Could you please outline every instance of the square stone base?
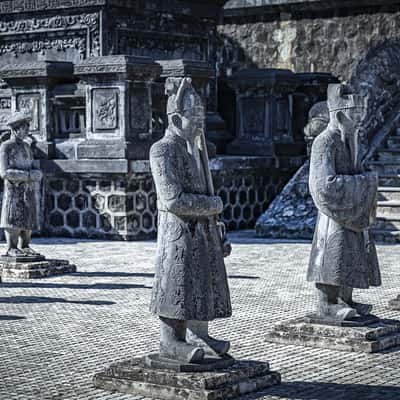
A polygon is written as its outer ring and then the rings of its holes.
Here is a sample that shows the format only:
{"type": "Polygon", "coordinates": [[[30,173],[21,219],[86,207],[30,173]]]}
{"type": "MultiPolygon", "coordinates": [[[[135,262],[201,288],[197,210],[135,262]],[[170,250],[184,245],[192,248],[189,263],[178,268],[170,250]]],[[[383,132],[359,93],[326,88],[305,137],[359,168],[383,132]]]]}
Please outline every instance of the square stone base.
{"type": "Polygon", "coordinates": [[[70,264],[68,260],[46,259],[42,261],[28,262],[16,262],[0,260],[0,269],[2,278],[16,278],[27,279],[42,278],[57,275],[76,272],[76,267],[74,264],[70,264]]]}
{"type": "Polygon", "coordinates": [[[394,299],[389,301],[389,308],[395,310],[400,310],[400,296],[398,296],[398,297],[394,299]]]}
{"type": "Polygon", "coordinates": [[[106,390],[146,396],[152,398],[168,400],[221,400],[235,398],[247,393],[256,392],[280,383],[280,373],[269,371],[269,364],[264,362],[248,361],[236,361],[229,367],[207,372],[179,372],[169,369],[150,368],[142,359],[138,358],[112,365],[104,371],[95,375],[93,379],[94,385],[98,388],[106,390]]]}
{"type": "Polygon", "coordinates": [[[370,319],[371,322],[365,321],[355,319],[354,324],[350,321],[346,321],[342,324],[327,324],[317,323],[308,317],[304,317],[279,323],[275,325],[272,331],[267,334],[266,341],[282,344],[313,347],[352,352],[375,353],[396,346],[400,345],[400,321],[390,320],[370,319]]]}

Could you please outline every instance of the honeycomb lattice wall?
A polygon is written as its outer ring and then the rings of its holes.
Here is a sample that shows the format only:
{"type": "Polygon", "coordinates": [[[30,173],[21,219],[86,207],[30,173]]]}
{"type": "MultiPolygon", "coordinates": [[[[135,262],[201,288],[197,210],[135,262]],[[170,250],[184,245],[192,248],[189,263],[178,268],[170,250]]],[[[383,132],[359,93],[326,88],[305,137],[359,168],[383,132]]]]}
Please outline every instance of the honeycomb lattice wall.
{"type": "MultiPolygon", "coordinates": [[[[157,220],[157,209],[155,188],[150,174],[130,175],[131,176],[90,178],[71,176],[47,176],[45,184],[45,215],[43,234],[72,237],[102,238],[135,240],[155,237],[157,220]]],[[[221,217],[229,230],[253,228],[257,219],[280,190],[289,177],[281,173],[273,175],[269,170],[261,174],[256,171],[251,170],[244,172],[214,171],[214,180],[216,192],[222,199],[225,206],[221,217]]]]}

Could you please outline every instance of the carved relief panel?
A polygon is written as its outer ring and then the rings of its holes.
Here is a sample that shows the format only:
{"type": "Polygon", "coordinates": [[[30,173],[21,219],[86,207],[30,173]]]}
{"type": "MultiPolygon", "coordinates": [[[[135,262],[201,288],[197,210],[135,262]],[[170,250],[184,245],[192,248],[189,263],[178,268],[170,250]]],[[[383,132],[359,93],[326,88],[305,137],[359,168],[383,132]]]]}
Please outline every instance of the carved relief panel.
{"type": "Polygon", "coordinates": [[[30,125],[30,132],[33,134],[40,134],[41,126],[40,122],[41,110],[41,97],[40,93],[24,93],[22,94],[17,94],[16,99],[16,107],[18,111],[25,111],[30,113],[32,118],[30,125]]]}
{"type": "Polygon", "coordinates": [[[8,129],[7,124],[9,118],[11,113],[11,97],[1,97],[0,100],[0,130],[3,130],[8,129]]]}
{"type": "Polygon", "coordinates": [[[103,89],[99,88],[92,90],[92,130],[94,133],[113,132],[119,129],[119,90],[116,88],[110,88],[103,89]]]}

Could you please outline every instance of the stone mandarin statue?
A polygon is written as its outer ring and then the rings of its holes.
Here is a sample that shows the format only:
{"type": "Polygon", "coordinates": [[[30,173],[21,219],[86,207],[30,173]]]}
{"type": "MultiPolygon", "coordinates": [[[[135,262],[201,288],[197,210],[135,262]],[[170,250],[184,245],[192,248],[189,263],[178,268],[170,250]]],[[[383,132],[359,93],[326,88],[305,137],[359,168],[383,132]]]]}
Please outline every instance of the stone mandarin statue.
{"type": "Polygon", "coordinates": [[[42,172],[34,166],[33,154],[30,145],[24,140],[28,137],[29,131],[30,115],[23,112],[16,112],[10,118],[8,125],[11,129],[11,138],[2,143],[0,149],[0,175],[4,182],[4,190],[1,215],[0,227],[4,229],[8,248],[5,256],[14,257],[33,257],[39,255],[30,247],[32,230],[38,228],[37,202],[38,200],[37,185],[42,179],[42,172]]]}
{"type": "Polygon", "coordinates": [[[328,126],[314,141],[311,153],[309,185],[312,197],[318,209],[318,220],[314,235],[307,279],[316,283],[319,299],[317,310],[318,317],[343,321],[358,316],[365,316],[370,314],[372,306],[355,302],[352,297],[353,288],[366,289],[372,286],[381,286],[381,279],[375,246],[368,230],[374,222],[376,215],[376,203],[378,180],[376,173],[367,171],[363,164],[360,149],[361,132],[360,127],[365,114],[365,99],[353,93],[347,85],[334,84],[328,86],[328,106],[330,117],[328,126]]]}
{"type": "Polygon", "coordinates": [[[218,318],[226,318],[231,316],[231,301],[224,261],[224,252],[229,252],[216,222],[216,216],[221,213],[223,206],[221,199],[210,193],[209,176],[204,136],[205,111],[201,99],[192,86],[190,78],[168,78],[166,84],[166,92],[169,97],[167,111],[169,124],[164,137],[152,146],[150,153],[150,163],[158,198],[158,245],[156,259],[155,281],[152,294],[151,311],[160,317],[161,325],[160,357],[189,363],[200,362],[206,353],[223,354],[229,350],[229,342],[212,339],[208,334],[208,322],[218,318]]]}

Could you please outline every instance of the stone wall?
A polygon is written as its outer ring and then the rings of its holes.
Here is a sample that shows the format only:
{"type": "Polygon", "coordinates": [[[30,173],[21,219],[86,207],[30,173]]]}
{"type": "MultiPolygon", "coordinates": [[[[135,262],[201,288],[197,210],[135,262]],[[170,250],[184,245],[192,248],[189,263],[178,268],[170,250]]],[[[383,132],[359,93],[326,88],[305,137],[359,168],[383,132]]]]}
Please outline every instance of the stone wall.
{"type": "Polygon", "coordinates": [[[358,3],[337,0],[333,2],[319,1],[303,3],[302,9],[295,8],[289,0],[276,2],[248,2],[236,3],[242,6],[246,3],[263,6],[238,9],[226,9],[224,23],[218,27],[221,43],[219,57],[222,75],[243,67],[255,66],[261,68],[285,68],[297,72],[328,72],[342,79],[348,79],[351,72],[360,60],[364,58],[369,49],[386,40],[400,37],[400,2],[383,0],[372,2],[361,2],[368,7],[357,4],[349,7],[349,3],[358,3]],[[279,9],[264,5],[279,3],[279,9]]]}

